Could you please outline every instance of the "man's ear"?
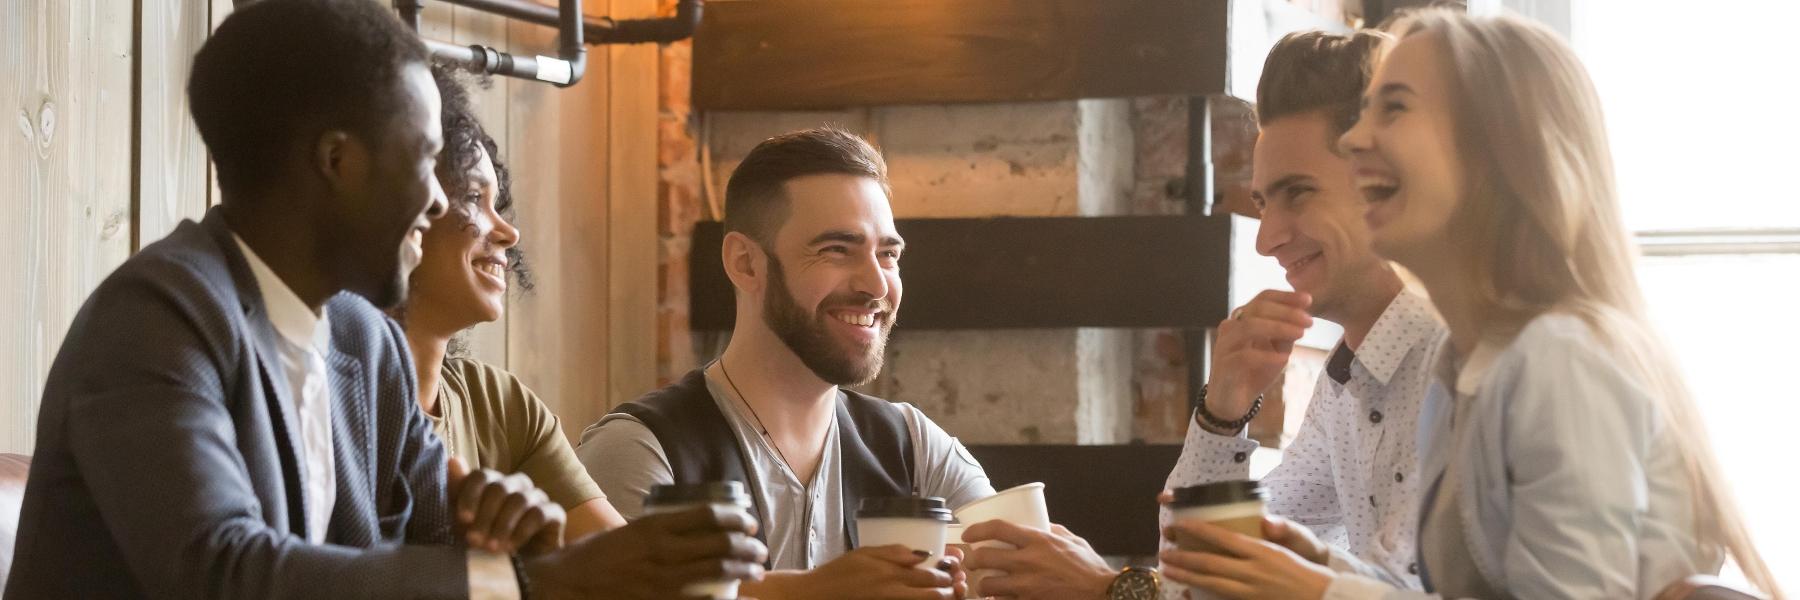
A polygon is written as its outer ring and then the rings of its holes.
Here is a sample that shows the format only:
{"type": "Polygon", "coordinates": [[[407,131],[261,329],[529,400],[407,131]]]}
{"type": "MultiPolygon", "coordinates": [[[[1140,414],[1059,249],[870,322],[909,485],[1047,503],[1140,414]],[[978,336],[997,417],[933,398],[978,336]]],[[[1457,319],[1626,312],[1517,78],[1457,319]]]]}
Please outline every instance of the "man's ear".
{"type": "Polygon", "coordinates": [[[338,130],[327,130],[321,134],[314,145],[310,156],[312,169],[331,189],[344,189],[352,182],[361,180],[367,167],[368,153],[361,143],[344,131],[338,130]]]}
{"type": "Polygon", "coordinates": [[[760,244],[741,232],[726,233],[721,248],[721,259],[728,277],[739,291],[754,294],[760,294],[763,286],[767,284],[768,271],[767,266],[768,257],[760,244]]]}

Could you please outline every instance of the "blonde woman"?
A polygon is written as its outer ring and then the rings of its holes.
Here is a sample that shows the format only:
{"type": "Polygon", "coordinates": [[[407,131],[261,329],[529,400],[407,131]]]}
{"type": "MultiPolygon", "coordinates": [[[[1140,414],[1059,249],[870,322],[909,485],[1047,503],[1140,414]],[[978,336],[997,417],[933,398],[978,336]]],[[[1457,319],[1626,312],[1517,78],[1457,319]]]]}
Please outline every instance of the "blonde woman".
{"type": "MultiPolygon", "coordinates": [[[[1398,29],[1404,35],[1372,79],[1359,122],[1339,142],[1352,159],[1377,251],[1418,275],[1451,330],[1421,420],[1422,521],[1418,539],[1427,598],[1648,598],[1687,575],[1717,572],[1726,558],[1733,559],[1755,585],[1780,598],[1719,473],[1695,405],[1662,341],[1650,330],[1633,266],[1634,249],[1622,224],[1599,102],[1584,69],[1564,41],[1541,26],[1510,16],[1474,18],[1446,10],[1418,13],[1398,29]]],[[[1203,526],[1187,532],[1220,545],[1227,554],[1176,552],[1163,556],[1168,577],[1230,598],[1419,598],[1356,574],[1337,574],[1304,559],[1318,556],[1309,540],[1286,549],[1203,526]]]]}

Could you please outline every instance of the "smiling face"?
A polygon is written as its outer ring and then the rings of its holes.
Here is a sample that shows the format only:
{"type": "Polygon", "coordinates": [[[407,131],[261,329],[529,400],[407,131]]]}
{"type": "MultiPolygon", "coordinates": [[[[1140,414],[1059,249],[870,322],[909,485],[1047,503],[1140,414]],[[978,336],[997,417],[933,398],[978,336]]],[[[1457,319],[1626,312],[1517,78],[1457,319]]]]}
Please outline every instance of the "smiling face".
{"type": "Polygon", "coordinates": [[[887,195],[879,182],[871,178],[840,174],[822,174],[794,178],[783,184],[789,214],[774,236],[760,309],[764,323],[822,380],[839,386],[864,385],[880,373],[887,339],[901,302],[902,288],[898,262],[904,246],[896,230],[887,195]]]}
{"type": "Polygon", "coordinates": [[[1352,185],[1349,160],[1331,151],[1332,123],[1328,113],[1321,110],[1281,117],[1263,125],[1253,155],[1252,197],[1262,214],[1257,239],[1257,252],[1276,259],[1287,272],[1287,281],[1295,290],[1312,295],[1312,314],[1342,322],[1342,308],[1369,304],[1355,301],[1358,294],[1383,294],[1386,287],[1370,284],[1387,276],[1388,267],[1371,249],[1363,199],[1352,185]]]}
{"type": "Polygon", "coordinates": [[[1364,99],[1364,106],[1357,124],[1340,139],[1340,148],[1350,156],[1355,184],[1368,203],[1366,217],[1377,252],[1418,272],[1438,271],[1454,256],[1448,226],[1464,195],[1464,169],[1455,141],[1454,78],[1446,58],[1447,47],[1433,34],[1416,34],[1403,39],[1379,66],[1364,99]]]}
{"type": "Polygon", "coordinates": [[[484,149],[477,147],[479,159],[462,177],[444,177],[446,181],[465,180],[465,188],[450,190],[450,209],[433,223],[423,240],[423,259],[412,275],[412,288],[407,307],[409,319],[430,319],[452,330],[458,330],[483,322],[495,321],[503,315],[507,288],[507,250],[518,242],[519,232],[505,217],[496,205],[499,187],[493,162],[484,149]]]}
{"type": "Polygon", "coordinates": [[[439,98],[434,81],[424,64],[409,64],[402,73],[401,108],[373,140],[352,140],[344,149],[345,184],[331,200],[325,216],[326,231],[321,252],[341,273],[344,289],[363,296],[378,307],[392,307],[405,298],[409,273],[420,263],[424,233],[431,228],[431,220],[445,212],[444,193],[433,171],[442,145],[439,98]]]}

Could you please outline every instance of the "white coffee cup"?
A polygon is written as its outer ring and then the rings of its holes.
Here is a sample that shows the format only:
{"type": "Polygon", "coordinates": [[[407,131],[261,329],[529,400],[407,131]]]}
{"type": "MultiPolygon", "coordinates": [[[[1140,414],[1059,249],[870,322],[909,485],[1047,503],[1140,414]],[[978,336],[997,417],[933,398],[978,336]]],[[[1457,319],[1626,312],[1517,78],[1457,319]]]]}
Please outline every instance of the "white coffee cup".
{"type": "Polygon", "coordinates": [[[957,521],[967,526],[991,520],[1001,520],[1021,526],[1044,530],[1048,530],[1050,525],[1044,495],[1044,483],[1034,482],[1013,487],[988,497],[971,502],[955,511],[957,521]]]}
{"type": "MultiPolygon", "coordinates": [[[[735,481],[692,484],[654,485],[644,502],[644,515],[680,512],[705,505],[719,505],[744,511],[752,506],[752,502],[743,484],[735,481]]],[[[739,580],[692,583],[683,587],[682,595],[717,600],[734,600],[738,598],[739,580]]]]}
{"type": "MultiPolygon", "coordinates": [[[[1013,487],[986,498],[974,501],[955,511],[958,522],[966,528],[986,521],[999,520],[1023,527],[1048,531],[1050,526],[1044,494],[1044,483],[1034,482],[1013,487]]],[[[991,569],[981,569],[969,573],[970,591],[979,596],[980,581],[1001,571],[991,569]]],[[[1015,549],[1012,545],[996,540],[988,540],[970,545],[971,550],[989,547],[1015,549]]]]}
{"type": "Polygon", "coordinates": [[[953,516],[942,497],[893,497],[863,498],[856,516],[858,546],[863,547],[901,545],[911,550],[930,553],[930,557],[916,565],[922,569],[934,569],[943,558],[948,526],[953,516]]]}

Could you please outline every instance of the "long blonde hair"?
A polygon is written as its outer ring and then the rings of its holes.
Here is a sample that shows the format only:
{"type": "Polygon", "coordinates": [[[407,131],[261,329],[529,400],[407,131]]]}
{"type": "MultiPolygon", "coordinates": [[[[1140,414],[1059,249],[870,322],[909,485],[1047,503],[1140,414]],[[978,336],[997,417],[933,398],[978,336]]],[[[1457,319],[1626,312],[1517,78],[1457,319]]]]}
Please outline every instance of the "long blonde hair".
{"type": "Polygon", "coordinates": [[[1465,196],[1449,225],[1464,240],[1457,260],[1465,269],[1475,318],[1488,326],[1484,334],[1509,339],[1534,317],[1553,310],[1578,315],[1629,371],[1643,380],[1681,457],[1694,492],[1696,536],[1706,547],[1725,549],[1752,582],[1780,599],[1774,577],[1756,550],[1714,456],[1695,403],[1668,348],[1650,325],[1635,270],[1635,246],[1623,224],[1599,98],[1575,52],[1550,29],[1515,16],[1471,17],[1451,10],[1418,11],[1398,26],[1406,35],[1431,34],[1444,44],[1455,73],[1452,100],[1457,148],[1467,166],[1465,196]]]}

